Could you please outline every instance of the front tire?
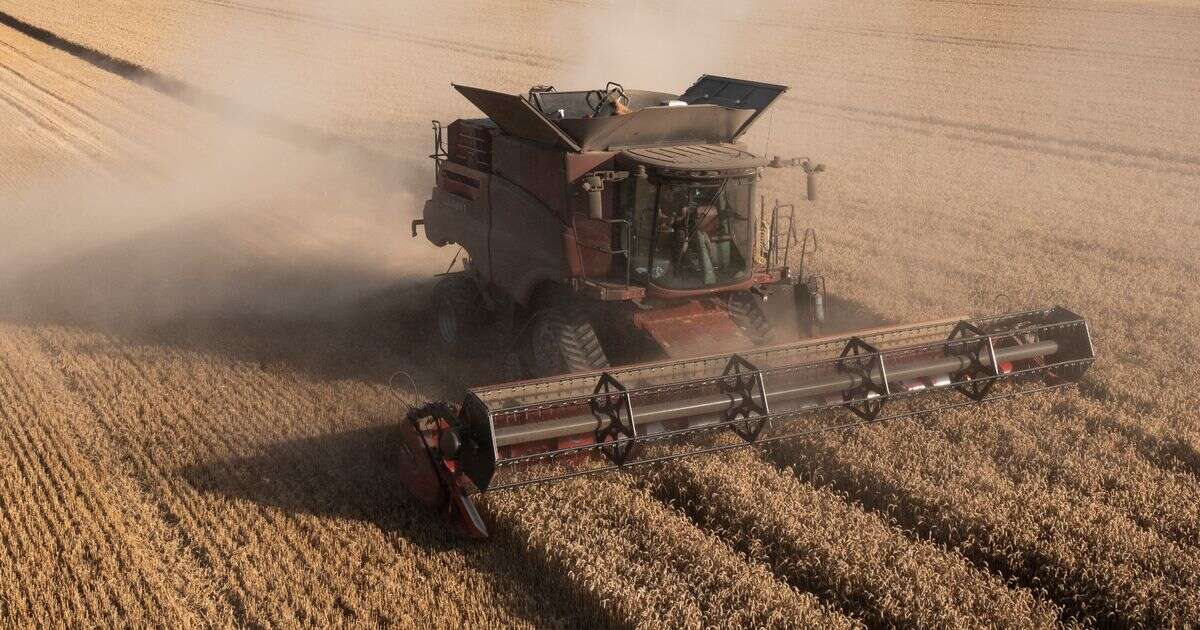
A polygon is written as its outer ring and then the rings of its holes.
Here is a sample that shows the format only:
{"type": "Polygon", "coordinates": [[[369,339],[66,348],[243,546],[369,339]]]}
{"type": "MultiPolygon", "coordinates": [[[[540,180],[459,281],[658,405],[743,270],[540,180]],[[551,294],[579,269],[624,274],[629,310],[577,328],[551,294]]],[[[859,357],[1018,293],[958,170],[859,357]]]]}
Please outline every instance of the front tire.
{"type": "Polygon", "coordinates": [[[439,343],[444,349],[457,356],[470,356],[480,351],[490,317],[477,283],[465,275],[452,275],[444,277],[435,287],[433,298],[434,307],[435,333],[439,343]]]}
{"type": "Polygon", "coordinates": [[[604,370],[609,367],[609,362],[586,313],[580,306],[568,305],[557,307],[545,308],[534,315],[529,325],[528,336],[522,354],[522,367],[531,378],[538,378],[566,374],[604,370]]]}
{"type": "Polygon", "coordinates": [[[771,343],[774,338],[774,332],[770,321],[762,308],[760,298],[752,293],[748,292],[739,292],[730,296],[729,303],[729,311],[733,320],[745,333],[755,345],[763,345],[771,343]]]}

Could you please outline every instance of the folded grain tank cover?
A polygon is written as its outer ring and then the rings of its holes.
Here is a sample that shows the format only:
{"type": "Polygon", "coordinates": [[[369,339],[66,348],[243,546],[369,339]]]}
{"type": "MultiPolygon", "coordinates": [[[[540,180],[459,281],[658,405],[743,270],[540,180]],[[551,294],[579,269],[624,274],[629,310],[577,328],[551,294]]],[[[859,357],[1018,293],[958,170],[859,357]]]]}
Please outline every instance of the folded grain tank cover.
{"type": "Polygon", "coordinates": [[[788,89],[786,86],[708,75],[704,75],[681,95],[679,99],[691,105],[710,104],[733,108],[754,110],[753,114],[738,128],[731,139],[741,136],[776,99],[788,89]]]}
{"type": "Polygon", "coordinates": [[[466,86],[452,84],[454,88],[481,110],[498,126],[506,133],[512,136],[525,138],[553,146],[557,145],[569,151],[580,152],[580,146],[521,96],[507,94],[466,86]]]}
{"type": "MultiPolygon", "coordinates": [[[[553,120],[542,110],[522,96],[506,94],[460,85],[453,86],[488,116],[507,134],[576,152],[690,144],[715,144],[732,142],[744,133],[767,107],[788,88],[784,86],[705,75],[677,99],[668,94],[638,90],[625,90],[633,106],[633,112],[618,116],[585,116],[580,108],[561,108],[569,112],[566,117],[553,120]],[[665,105],[681,102],[688,106],[665,105]]],[[[582,99],[587,91],[556,93],[547,97],[582,99]]]]}

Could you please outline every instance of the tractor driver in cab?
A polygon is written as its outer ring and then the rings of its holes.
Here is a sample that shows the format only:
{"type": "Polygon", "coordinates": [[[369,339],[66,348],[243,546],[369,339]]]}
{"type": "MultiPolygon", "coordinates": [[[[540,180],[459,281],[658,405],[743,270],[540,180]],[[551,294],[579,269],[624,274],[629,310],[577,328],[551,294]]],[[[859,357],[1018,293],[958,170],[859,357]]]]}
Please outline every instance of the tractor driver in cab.
{"type": "Polygon", "coordinates": [[[723,182],[720,186],[664,186],[657,214],[657,221],[654,248],[658,254],[658,263],[651,268],[652,279],[656,281],[675,281],[694,286],[710,286],[716,284],[742,260],[741,246],[731,231],[733,221],[742,217],[730,207],[726,198],[726,187],[723,182]]]}

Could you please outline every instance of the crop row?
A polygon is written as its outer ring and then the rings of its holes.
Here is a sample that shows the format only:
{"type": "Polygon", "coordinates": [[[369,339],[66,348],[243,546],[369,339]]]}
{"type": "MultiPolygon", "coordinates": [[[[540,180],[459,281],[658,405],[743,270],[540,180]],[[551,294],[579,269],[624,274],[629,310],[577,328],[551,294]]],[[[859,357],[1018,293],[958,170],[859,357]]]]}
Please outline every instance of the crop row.
{"type": "MultiPolygon", "coordinates": [[[[909,422],[804,440],[778,453],[778,463],[794,467],[803,478],[839,489],[918,534],[963,554],[979,566],[996,571],[1046,595],[1061,605],[1068,616],[1091,622],[1158,625],[1183,623],[1200,615],[1200,558],[1174,543],[1142,528],[1118,510],[1036,478],[1015,481],[998,472],[987,455],[969,440],[950,442],[944,436],[909,422]]],[[[986,419],[989,413],[1020,413],[1018,406],[970,410],[986,419]]],[[[942,423],[962,420],[964,414],[947,414],[942,423]]]]}

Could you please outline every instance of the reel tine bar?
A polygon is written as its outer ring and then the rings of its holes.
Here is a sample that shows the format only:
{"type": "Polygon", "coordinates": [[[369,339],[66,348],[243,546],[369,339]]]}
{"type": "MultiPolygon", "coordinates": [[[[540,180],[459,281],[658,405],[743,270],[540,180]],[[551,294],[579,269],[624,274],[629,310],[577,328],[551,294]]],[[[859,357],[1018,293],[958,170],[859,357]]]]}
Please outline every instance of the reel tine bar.
{"type": "Polygon", "coordinates": [[[722,414],[724,420],[732,431],[747,442],[755,442],[768,420],[770,413],[762,371],[740,355],[735,354],[730,357],[719,382],[719,388],[722,393],[729,396],[730,406],[722,414]],[[756,389],[758,396],[756,400],[755,393],[756,389]]]}
{"type": "Polygon", "coordinates": [[[626,387],[605,371],[599,379],[589,403],[590,409],[597,420],[595,435],[596,443],[602,445],[600,449],[608,459],[618,466],[623,466],[637,447],[637,432],[630,395],[626,387]]]}
{"type": "Polygon", "coordinates": [[[859,382],[858,386],[841,392],[847,408],[864,421],[870,421],[876,418],[882,410],[885,403],[891,395],[883,353],[875,346],[856,336],[850,338],[836,362],[837,371],[854,376],[859,382]]]}
{"type": "MultiPolygon", "coordinates": [[[[961,341],[966,342],[967,350],[965,356],[970,360],[970,365],[954,373],[951,377],[951,381],[957,383],[954,388],[976,402],[983,401],[998,381],[1002,373],[1000,362],[997,361],[994,341],[992,336],[970,322],[964,320],[956,324],[946,341],[950,342],[961,341]],[[983,365],[983,356],[988,358],[988,366],[983,365]]],[[[951,356],[953,345],[949,343],[945,348],[945,356],[951,356]]]]}

